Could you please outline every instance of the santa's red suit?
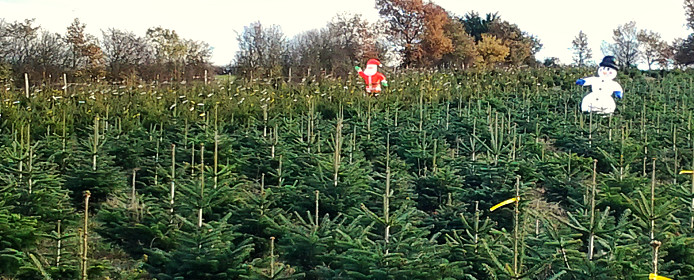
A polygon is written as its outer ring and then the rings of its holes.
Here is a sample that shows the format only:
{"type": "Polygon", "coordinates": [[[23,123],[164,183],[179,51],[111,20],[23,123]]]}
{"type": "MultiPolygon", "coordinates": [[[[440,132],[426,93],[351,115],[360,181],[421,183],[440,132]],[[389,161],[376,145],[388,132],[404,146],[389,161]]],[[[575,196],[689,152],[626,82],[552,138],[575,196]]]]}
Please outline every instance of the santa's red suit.
{"type": "Polygon", "coordinates": [[[355,67],[358,71],[359,75],[363,78],[366,84],[366,92],[376,95],[381,92],[381,85],[387,86],[386,77],[381,73],[376,71],[378,66],[382,66],[380,62],[376,59],[370,59],[367,63],[366,69],[362,71],[360,67],[355,67]]]}

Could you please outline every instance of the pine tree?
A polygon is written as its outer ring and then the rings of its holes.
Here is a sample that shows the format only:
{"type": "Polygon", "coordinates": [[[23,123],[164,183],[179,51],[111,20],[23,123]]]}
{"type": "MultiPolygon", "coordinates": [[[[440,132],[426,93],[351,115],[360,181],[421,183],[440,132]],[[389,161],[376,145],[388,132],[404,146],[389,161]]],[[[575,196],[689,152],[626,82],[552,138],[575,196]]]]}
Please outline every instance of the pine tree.
{"type": "Polygon", "coordinates": [[[176,233],[175,247],[170,250],[154,249],[146,249],[147,255],[146,267],[150,272],[152,276],[158,279],[180,279],[184,278],[201,279],[224,279],[235,278],[247,273],[243,263],[248,261],[250,254],[253,250],[250,238],[245,238],[235,231],[236,227],[227,223],[232,214],[230,213],[216,221],[211,221],[206,223],[201,227],[180,216],[183,225],[176,233]]]}
{"type": "Polygon", "coordinates": [[[260,280],[281,279],[304,279],[304,273],[296,273],[292,267],[276,261],[275,248],[275,237],[270,237],[270,254],[269,258],[257,258],[253,260],[249,266],[250,272],[248,276],[244,275],[240,277],[243,279],[256,279],[260,280]]]}
{"type": "Polygon", "coordinates": [[[446,244],[451,247],[448,259],[451,261],[462,262],[466,269],[465,271],[473,277],[480,279],[488,276],[487,272],[483,270],[492,264],[483,256],[483,239],[488,244],[496,245],[494,244],[500,240],[491,235],[494,230],[494,224],[488,216],[482,221],[480,218],[483,212],[479,207],[479,202],[475,202],[474,216],[471,219],[469,214],[463,213],[459,213],[460,222],[461,226],[446,234],[446,244]]]}
{"type": "Polygon", "coordinates": [[[37,219],[14,213],[15,206],[6,204],[14,200],[12,198],[17,198],[17,195],[13,193],[11,185],[0,186],[0,220],[0,275],[16,275],[20,272],[19,267],[31,266],[31,262],[27,253],[35,248],[35,243],[38,238],[36,234],[38,231],[37,219]]]}
{"type": "Polygon", "coordinates": [[[108,155],[103,147],[109,140],[107,136],[100,133],[99,126],[99,117],[94,115],[94,124],[84,133],[89,133],[86,140],[76,141],[73,154],[66,172],[67,179],[65,185],[72,193],[71,197],[76,204],[81,198],[81,192],[88,190],[92,193],[93,202],[97,205],[105,201],[111,193],[117,193],[126,189],[126,176],[122,173],[122,169],[116,167],[113,163],[113,156],[108,155]]]}

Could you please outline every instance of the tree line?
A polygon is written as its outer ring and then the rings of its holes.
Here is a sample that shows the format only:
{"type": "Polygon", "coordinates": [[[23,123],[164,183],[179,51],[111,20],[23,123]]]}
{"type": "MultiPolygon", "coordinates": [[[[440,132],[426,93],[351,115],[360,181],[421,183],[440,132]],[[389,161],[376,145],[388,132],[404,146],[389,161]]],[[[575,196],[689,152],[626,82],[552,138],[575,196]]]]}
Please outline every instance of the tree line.
{"type": "Polygon", "coordinates": [[[112,82],[186,80],[203,76],[206,70],[212,70],[211,57],[212,49],[207,43],[183,38],[173,30],[160,27],[149,28],[143,38],[135,33],[114,28],[102,30],[101,39],[85,32],[86,24],[75,18],[63,34],[48,32],[35,23],[35,19],[11,22],[0,19],[0,79],[10,83],[23,84],[25,72],[33,83],[53,83],[61,81],[64,73],[70,76],[71,81],[89,82],[107,79],[112,82]]]}
{"type": "MultiPolygon", "coordinates": [[[[323,28],[306,31],[290,38],[286,37],[279,26],[252,22],[237,35],[239,49],[234,59],[226,68],[227,72],[247,77],[268,77],[279,76],[293,78],[316,76],[345,77],[353,66],[375,56],[387,62],[390,66],[408,68],[433,68],[444,67],[458,69],[530,66],[555,66],[561,64],[556,57],[538,61],[535,56],[543,48],[540,39],[524,31],[517,25],[504,20],[496,13],[481,15],[474,11],[458,16],[433,3],[425,3],[421,0],[375,0],[375,6],[381,17],[380,22],[370,23],[360,15],[339,14],[323,28]]],[[[206,70],[221,73],[224,69],[213,67],[211,62],[212,48],[207,43],[183,38],[173,30],[160,27],[149,28],[143,38],[132,32],[113,28],[102,30],[101,38],[85,32],[86,25],[76,18],[66,29],[64,34],[48,32],[35,24],[34,19],[11,22],[0,19],[0,79],[8,84],[22,85],[24,72],[34,84],[58,82],[66,72],[72,81],[91,81],[106,80],[112,82],[147,81],[181,81],[202,78],[206,70]]],[[[669,43],[663,40],[659,33],[646,29],[638,29],[632,20],[613,30],[613,43],[603,43],[601,50],[603,54],[616,56],[621,67],[628,67],[643,63],[650,68],[656,66],[661,69],[682,68],[694,64],[694,33],[669,43]]],[[[585,66],[592,57],[592,51],[588,46],[588,36],[581,30],[571,43],[574,54],[572,65],[585,66]]],[[[694,0],[684,0],[684,7],[688,27],[694,31],[694,0]]]]}
{"type": "MultiPolygon", "coordinates": [[[[238,37],[239,50],[231,67],[238,74],[248,76],[275,76],[281,73],[290,76],[306,76],[319,71],[327,75],[344,76],[354,65],[373,57],[379,57],[395,67],[445,67],[457,69],[530,66],[559,66],[558,58],[549,58],[539,62],[535,56],[542,48],[540,39],[524,31],[517,25],[504,20],[496,12],[482,15],[472,11],[460,17],[431,2],[425,3],[421,0],[375,0],[375,6],[382,19],[376,23],[369,23],[360,16],[338,15],[324,28],[307,31],[287,39],[278,25],[266,26],[259,22],[249,24],[238,37]]],[[[613,29],[612,43],[603,43],[601,50],[602,54],[615,56],[621,67],[633,67],[642,63],[650,69],[656,65],[661,69],[683,68],[694,64],[694,34],[685,39],[677,39],[670,43],[664,41],[659,33],[646,29],[638,29],[634,20],[613,29]]],[[[570,65],[586,66],[593,57],[592,51],[588,46],[588,36],[581,30],[571,43],[574,56],[570,65]]],[[[694,30],[694,0],[684,0],[688,26],[694,30]]]]}
{"type": "Polygon", "coordinates": [[[371,24],[359,15],[338,15],[323,28],[306,31],[288,40],[277,25],[266,26],[259,22],[250,23],[238,37],[239,50],[231,67],[236,74],[248,76],[271,76],[280,74],[292,76],[304,76],[319,72],[334,76],[344,76],[356,65],[370,58],[377,57],[396,67],[411,68],[427,68],[444,67],[462,69],[477,67],[486,68],[502,66],[538,65],[534,55],[543,47],[539,39],[523,31],[515,24],[502,20],[497,13],[482,16],[475,12],[471,12],[461,17],[454,16],[438,5],[417,0],[377,0],[376,5],[382,20],[371,24]]]}

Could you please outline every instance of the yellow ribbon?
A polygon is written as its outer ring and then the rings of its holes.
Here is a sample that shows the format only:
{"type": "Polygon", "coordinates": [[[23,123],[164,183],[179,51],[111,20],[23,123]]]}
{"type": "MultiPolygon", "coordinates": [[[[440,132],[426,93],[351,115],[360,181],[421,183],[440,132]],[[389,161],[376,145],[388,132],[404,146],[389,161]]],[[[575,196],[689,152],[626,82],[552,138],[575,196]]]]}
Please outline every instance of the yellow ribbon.
{"type": "Polygon", "coordinates": [[[519,200],[519,198],[517,197],[513,197],[497,204],[490,208],[490,211],[493,211],[502,206],[510,204],[519,200]]]}
{"type": "Polygon", "coordinates": [[[673,279],[669,278],[663,276],[659,276],[655,274],[651,273],[650,275],[649,273],[649,280],[671,280],[673,279]]]}

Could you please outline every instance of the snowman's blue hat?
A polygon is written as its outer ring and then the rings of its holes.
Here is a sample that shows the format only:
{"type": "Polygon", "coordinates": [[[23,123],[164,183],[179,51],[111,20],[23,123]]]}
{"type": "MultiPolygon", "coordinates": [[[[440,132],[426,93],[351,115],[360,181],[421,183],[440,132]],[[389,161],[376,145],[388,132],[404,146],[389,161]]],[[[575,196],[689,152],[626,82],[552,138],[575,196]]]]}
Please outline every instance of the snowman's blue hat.
{"type": "Polygon", "coordinates": [[[605,56],[599,66],[604,67],[608,67],[613,69],[618,70],[618,67],[615,60],[617,59],[613,56],[605,56]]]}

